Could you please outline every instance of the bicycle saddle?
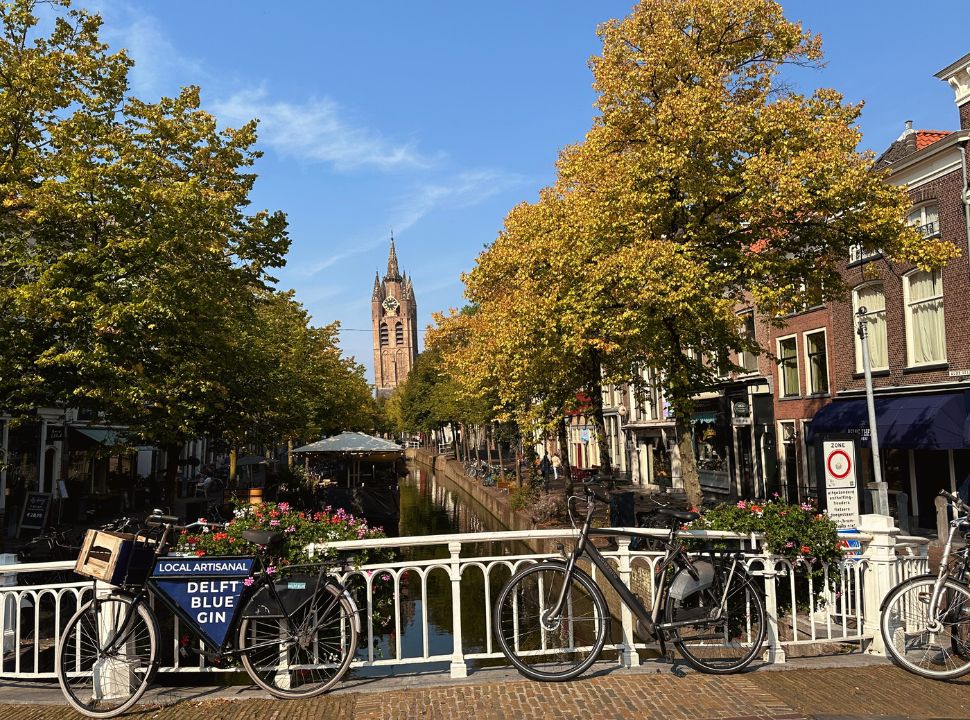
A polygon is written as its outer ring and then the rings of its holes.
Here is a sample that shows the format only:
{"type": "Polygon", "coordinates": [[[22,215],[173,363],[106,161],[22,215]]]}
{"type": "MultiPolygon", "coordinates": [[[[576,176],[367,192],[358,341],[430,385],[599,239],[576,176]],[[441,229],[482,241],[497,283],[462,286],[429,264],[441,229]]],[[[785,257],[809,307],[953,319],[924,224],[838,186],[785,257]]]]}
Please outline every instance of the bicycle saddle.
{"type": "Polygon", "coordinates": [[[272,544],[280,540],[283,535],[280,531],[275,531],[243,530],[240,536],[244,539],[255,544],[263,546],[272,544]]]}
{"type": "Polygon", "coordinates": [[[696,512],[675,510],[666,508],[661,508],[656,511],[659,514],[684,522],[690,522],[699,518],[700,514],[696,512]]]}

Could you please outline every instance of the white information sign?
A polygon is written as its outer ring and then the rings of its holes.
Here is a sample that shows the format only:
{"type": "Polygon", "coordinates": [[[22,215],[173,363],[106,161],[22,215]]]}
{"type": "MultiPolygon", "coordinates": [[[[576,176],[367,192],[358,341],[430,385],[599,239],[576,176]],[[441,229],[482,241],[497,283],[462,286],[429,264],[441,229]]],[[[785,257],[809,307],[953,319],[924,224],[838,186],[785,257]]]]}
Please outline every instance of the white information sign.
{"type": "Polygon", "coordinates": [[[827,513],[836,523],[839,529],[857,528],[859,524],[858,501],[858,488],[856,467],[855,444],[851,441],[825,441],[822,443],[827,513]]]}

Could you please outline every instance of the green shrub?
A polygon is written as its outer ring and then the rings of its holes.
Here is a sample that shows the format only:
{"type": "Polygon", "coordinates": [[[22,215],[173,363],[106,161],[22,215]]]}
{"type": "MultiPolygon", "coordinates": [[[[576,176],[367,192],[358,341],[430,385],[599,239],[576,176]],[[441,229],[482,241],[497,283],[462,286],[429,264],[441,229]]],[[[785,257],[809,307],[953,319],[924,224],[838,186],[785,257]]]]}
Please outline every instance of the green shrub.
{"type": "Polygon", "coordinates": [[[721,504],[709,510],[699,519],[692,524],[692,529],[731,531],[747,534],[753,532],[763,534],[765,547],[769,552],[786,558],[796,565],[802,565],[817,570],[841,559],[843,543],[838,539],[836,523],[810,503],[792,504],[781,502],[775,499],[766,501],[740,501],[735,504],[721,504]]]}
{"type": "Polygon", "coordinates": [[[539,490],[528,485],[511,489],[509,495],[509,505],[512,510],[517,511],[525,510],[533,506],[539,497],[539,490]]]}

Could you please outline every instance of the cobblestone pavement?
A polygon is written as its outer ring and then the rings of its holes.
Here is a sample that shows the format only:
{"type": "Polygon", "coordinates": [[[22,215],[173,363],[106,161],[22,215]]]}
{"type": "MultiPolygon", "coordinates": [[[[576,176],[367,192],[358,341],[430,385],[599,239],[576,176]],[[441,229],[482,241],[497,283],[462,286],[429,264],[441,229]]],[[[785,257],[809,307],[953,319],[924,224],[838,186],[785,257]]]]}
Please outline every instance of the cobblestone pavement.
{"type": "MultiPolygon", "coordinates": [[[[764,669],[738,676],[715,676],[650,669],[604,672],[567,683],[533,683],[510,673],[470,677],[463,681],[433,680],[416,682],[388,679],[358,683],[322,698],[285,701],[268,699],[247,689],[214,691],[218,697],[203,700],[208,691],[171,693],[184,698],[171,705],[142,705],[126,716],[140,720],[427,720],[570,720],[574,718],[670,720],[875,720],[904,719],[965,720],[970,717],[970,680],[945,683],[923,680],[886,664],[857,664],[831,668],[792,663],[787,670],[764,669]]],[[[79,717],[63,703],[56,686],[14,687],[0,685],[0,720],[66,720],[79,717]]]]}

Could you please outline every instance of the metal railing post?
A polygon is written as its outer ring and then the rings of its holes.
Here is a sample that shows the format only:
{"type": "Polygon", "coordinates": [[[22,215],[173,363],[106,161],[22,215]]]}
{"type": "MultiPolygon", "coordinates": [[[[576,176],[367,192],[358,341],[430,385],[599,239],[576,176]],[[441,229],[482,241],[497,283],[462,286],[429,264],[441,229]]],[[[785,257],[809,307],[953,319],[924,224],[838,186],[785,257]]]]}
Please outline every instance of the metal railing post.
{"type": "MultiPolygon", "coordinates": [[[[634,619],[632,611],[627,607],[625,603],[621,603],[621,620],[623,640],[623,648],[619,656],[620,664],[625,667],[634,667],[640,665],[638,652],[635,647],[634,626],[634,619]]],[[[631,538],[618,536],[617,567],[618,575],[626,587],[631,590],[632,574],[631,558],[629,546],[631,538]]]]}
{"type": "Polygon", "coordinates": [[[897,562],[895,550],[896,536],[899,532],[892,517],[881,515],[861,515],[859,529],[862,534],[872,536],[864,552],[865,569],[863,581],[864,603],[863,630],[871,638],[867,653],[885,656],[885,649],[880,630],[880,607],[883,599],[894,586],[894,568],[897,562]]]}
{"type": "Polygon", "coordinates": [[[460,579],[461,581],[460,555],[462,546],[461,542],[449,542],[448,547],[450,555],[449,571],[451,580],[452,600],[453,646],[453,652],[450,667],[450,677],[455,678],[467,678],[467,666],[464,658],[462,636],[460,579]]]}
{"type": "Polygon", "coordinates": [[[763,549],[762,553],[764,568],[759,574],[765,578],[765,608],[767,621],[766,644],[763,659],[769,663],[786,663],[785,649],[781,643],[778,630],[778,609],[776,580],[779,575],[777,568],[777,560],[763,549]]]}

